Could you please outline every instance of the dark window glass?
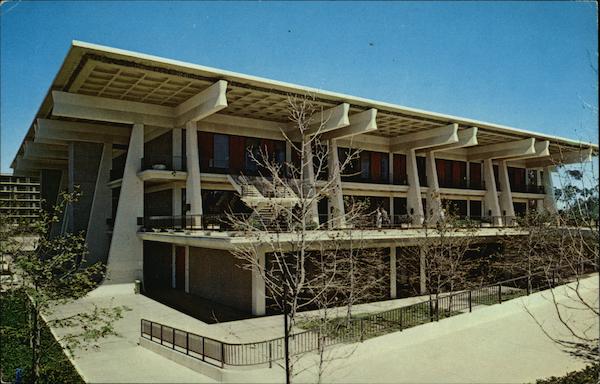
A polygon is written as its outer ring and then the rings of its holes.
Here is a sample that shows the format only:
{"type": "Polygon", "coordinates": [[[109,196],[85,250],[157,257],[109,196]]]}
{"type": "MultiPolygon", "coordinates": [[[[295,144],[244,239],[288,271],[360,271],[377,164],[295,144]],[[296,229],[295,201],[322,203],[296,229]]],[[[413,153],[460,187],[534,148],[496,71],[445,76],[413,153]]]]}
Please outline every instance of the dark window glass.
{"type": "Polygon", "coordinates": [[[260,139],[252,138],[247,138],[245,146],[245,166],[246,172],[251,175],[255,175],[258,171],[258,167],[257,162],[253,159],[253,155],[256,159],[260,159],[260,139]]]}
{"type": "Polygon", "coordinates": [[[364,151],[360,153],[360,155],[361,179],[369,179],[370,177],[370,153],[366,151],[364,151]]]}
{"type": "Polygon", "coordinates": [[[381,180],[384,182],[389,182],[389,157],[387,153],[382,154],[381,163],[381,180]]]}
{"type": "Polygon", "coordinates": [[[225,135],[215,134],[214,137],[213,150],[214,156],[213,167],[220,169],[229,169],[229,137],[225,135]]]}

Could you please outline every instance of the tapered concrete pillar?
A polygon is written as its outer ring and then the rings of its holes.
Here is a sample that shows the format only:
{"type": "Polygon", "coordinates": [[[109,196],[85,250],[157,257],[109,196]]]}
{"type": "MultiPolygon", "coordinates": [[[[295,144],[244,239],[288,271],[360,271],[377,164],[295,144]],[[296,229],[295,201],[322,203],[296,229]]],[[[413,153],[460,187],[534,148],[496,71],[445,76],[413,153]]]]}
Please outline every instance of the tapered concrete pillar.
{"type": "Polygon", "coordinates": [[[420,294],[423,294],[422,295],[427,293],[426,271],[426,264],[425,253],[421,247],[420,252],[420,266],[419,271],[420,273],[419,277],[420,287],[420,294]]]}
{"type": "Polygon", "coordinates": [[[498,196],[493,169],[492,159],[485,159],[483,163],[483,169],[486,191],[484,197],[485,213],[484,211],[483,216],[492,216],[494,224],[498,225],[502,223],[500,218],[501,214],[499,203],[498,200],[498,196]]]}
{"type": "Polygon", "coordinates": [[[308,222],[311,222],[317,225],[319,224],[317,200],[313,198],[316,196],[316,184],[315,180],[312,147],[311,145],[304,145],[303,149],[304,153],[304,160],[302,166],[304,167],[303,172],[303,194],[306,199],[311,201],[310,205],[308,209],[309,218],[308,222]]]}
{"type": "Polygon", "coordinates": [[[397,298],[397,264],[396,251],[396,247],[391,247],[390,250],[390,298],[394,299],[397,298]]]}
{"type": "Polygon", "coordinates": [[[201,185],[199,161],[199,154],[196,122],[188,122],[186,125],[186,153],[187,169],[186,192],[186,203],[190,205],[190,210],[188,213],[191,215],[195,215],[192,220],[193,227],[201,227],[201,215],[203,214],[202,205],[201,185]]]}
{"type": "Polygon", "coordinates": [[[331,219],[334,228],[341,228],[345,227],[345,211],[343,199],[343,194],[341,180],[340,164],[339,163],[337,141],[334,139],[330,139],[328,145],[329,150],[328,155],[328,161],[329,177],[331,185],[330,202],[332,209],[332,215],[331,219]]]}
{"type": "Polygon", "coordinates": [[[261,250],[257,252],[256,256],[258,265],[254,265],[252,269],[252,314],[256,316],[262,316],[266,314],[266,305],[265,286],[265,282],[261,274],[261,271],[264,271],[265,265],[265,252],[261,250]]]}
{"type": "Polygon", "coordinates": [[[434,151],[429,151],[426,156],[426,172],[428,187],[427,200],[428,222],[432,223],[436,223],[444,218],[444,213],[442,209],[441,196],[439,186],[434,151]]]}
{"type": "Polygon", "coordinates": [[[137,218],[144,216],[144,207],[143,203],[144,189],[143,181],[138,178],[137,174],[141,169],[141,161],[144,149],[144,124],[133,124],[125,163],[112,239],[110,245],[107,270],[107,277],[104,284],[133,283],[135,279],[143,280],[143,242],[137,235],[138,227],[137,218]]]}
{"type": "Polygon", "coordinates": [[[515,214],[510,183],[509,175],[508,174],[507,165],[505,160],[498,160],[499,175],[501,188],[499,204],[501,213],[503,217],[504,225],[510,225],[513,223],[515,214]]]}
{"type": "Polygon", "coordinates": [[[107,220],[110,216],[112,211],[112,191],[107,185],[110,179],[110,171],[112,164],[112,143],[104,143],[103,145],[100,163],[98,169],[95,188],[86,234],[86,242],[89,252],[87,259],[89,264],[93,264],[97,262],[101,262],[105,264],[108,256],[109,238],[107,234],[108,227],[107,220]]]}
{"type": "Polygon", "coordinates": [[[543,184],[545,193],[543,202],[543,206],[545,210],[551,213],[557,213],[556,201],[554,193],[554,189],[552,177],[552,171],[554,170],[554,166],[547,166],[549,167],[544,167],[543,172],[543,184]]]}
{"type": "Polygon", "coordinates": [[[406,158],[407,164],[407,174],[409,186],[407,194],[407,212],[411,216],[413,224],[419,225],[423,224],[424,218],[423,205],[422,205],[420,185],[417,166],[415,150],[407,150],[406,158]]]}

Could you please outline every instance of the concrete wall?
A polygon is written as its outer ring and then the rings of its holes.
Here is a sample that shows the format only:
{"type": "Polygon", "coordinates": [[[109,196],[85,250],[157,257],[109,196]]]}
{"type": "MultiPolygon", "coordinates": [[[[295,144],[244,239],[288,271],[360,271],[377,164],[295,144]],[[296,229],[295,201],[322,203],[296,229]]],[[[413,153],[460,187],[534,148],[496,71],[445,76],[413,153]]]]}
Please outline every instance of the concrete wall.
{"type": "Polygon", "coordinates": [[[190,247],[189,266],[189,283],[190,293],[244,311],[251,312],[252,308],[252,289],[251,272],[240,267],[243,263],[227,251],[204,248],[200,248],[190,247]]]}
{"type": "Polygon", "coordinates": [[[76,185],[80,187],[81,195],[77,201],[73,203],[69,210],[69,224],[68,229],[73,232],[86,231],[88,224],[95,191],[99,165],[101,160],[102,152],[102,144],[97,143],[75,142],[69,143],[69,191],[73,191],[76,185]]]}

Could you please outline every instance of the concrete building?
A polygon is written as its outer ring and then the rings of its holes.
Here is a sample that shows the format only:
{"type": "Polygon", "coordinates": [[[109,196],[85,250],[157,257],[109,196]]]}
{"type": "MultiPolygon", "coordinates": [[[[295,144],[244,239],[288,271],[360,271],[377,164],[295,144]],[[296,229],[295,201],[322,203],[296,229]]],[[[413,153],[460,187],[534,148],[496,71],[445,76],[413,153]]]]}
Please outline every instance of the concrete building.
{"type": "Polygon", "coordinates": [[[3,224],[12,223],[27,223],[39,217],[40,201],[40,185],[38,177],[20,176],[14,176],[10,174],[0,174],[0,213],[3,224]]]}
{"type": "MultiPolygon", "coordinates": [[[[329,162],[334,168],[347,147],[361,149],[360,159],[353,164],[356,173],[332,180],[338,192],[315,207],[317,215],[331,218],[344,212],[343,196],[352,196],[367,200],[373,206],[383,206],[392,218],[387,230],[368,230],[364,232],[365,246],[386,249],[390,287],[386,297],[396,297],[401,278],[397,267],[400,248],[412,245],[424,222],[443,216],[445,204],[452,203],[459,214],[482,222],[481,237],[496,237],[498,228],[512,227],[514,217],[531,209],[556,211],[551,174],[556,164],[584,162],[597,154],[599,146],[465,118],[446,115],[324,91],[86,43],[74,41],[13,162],[14,174],[41,177],[41,197],[52,203],[59,191],[81,186],[82,198],[68,209],[58,231],[86,230],[91,259],[107,262],[108,276],[104,284],[130,283],[139,278],[148,287],[161,287],[178,296],[194,295],[254,316],[266,314],[265,285],[256,272],[238,268],[231,249],[251,240],[223,225],[206,226],[206,218],[226,212],[249,212],[244,196],[252,188],[253,198],[264,198],[247,177],[243,182],[238,175],[255,175],[258,171],[248,156],[248,149],[263,147],[279,162],[294,161],[291,147],[283,135],[290,130],[287,107],[288,95],[312,95],[327,121],[323,136],[331,150],[329,162]],[[195,224],[186,232],[181,223],[195,224]]],[[[319,189],[319,177],[311,176],[307,182],[319,189]]],[[[326,244],[330,228],[318,234],[326,244]]]]}

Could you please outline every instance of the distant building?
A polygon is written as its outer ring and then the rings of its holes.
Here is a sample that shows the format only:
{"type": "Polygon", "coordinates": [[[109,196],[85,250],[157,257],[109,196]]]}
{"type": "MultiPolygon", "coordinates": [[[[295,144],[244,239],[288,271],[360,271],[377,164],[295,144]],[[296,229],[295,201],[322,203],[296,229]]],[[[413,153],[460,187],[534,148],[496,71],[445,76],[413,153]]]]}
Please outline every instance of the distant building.
{"type": "Polygon", "coordinates": [[[29,222],[39,217],[40,201],[40,186],[39,179],[34,177],[27,177],[15,176],[8,174],[0,174],[0,213],[3,224],[10,223],[19,223],[23,220],[29,222]]]}

